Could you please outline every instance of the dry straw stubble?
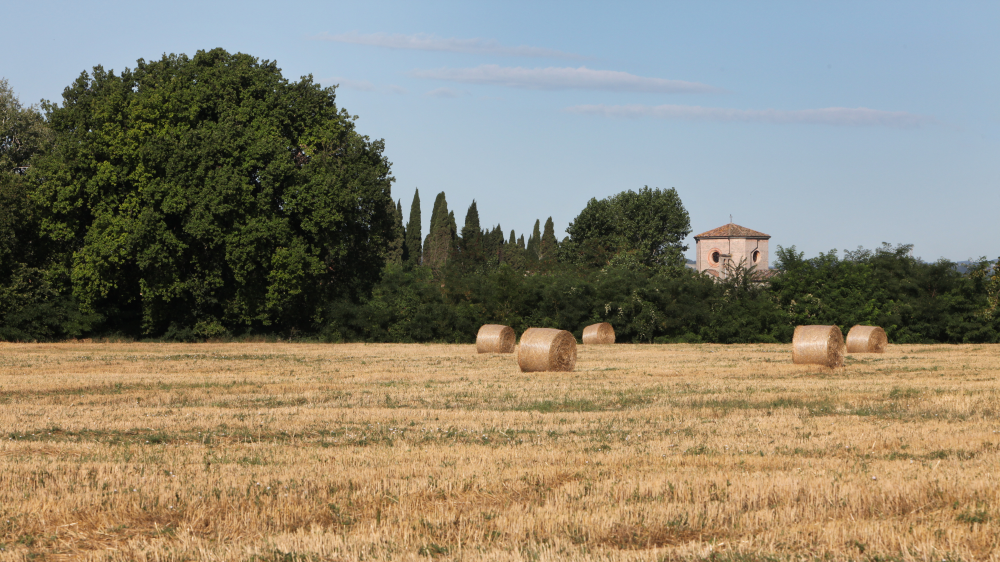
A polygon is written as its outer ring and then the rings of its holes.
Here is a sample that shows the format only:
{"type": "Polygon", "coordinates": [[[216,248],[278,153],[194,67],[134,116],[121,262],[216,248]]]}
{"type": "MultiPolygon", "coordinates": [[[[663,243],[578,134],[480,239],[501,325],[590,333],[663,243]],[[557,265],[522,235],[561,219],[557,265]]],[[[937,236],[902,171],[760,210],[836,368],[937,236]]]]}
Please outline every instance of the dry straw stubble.
{"type": "Polygon", "coordinates": [[[875,326],[869,326],[855,325],[849,332],[846,341],[847,353],[884,353],[888,343],[887,336],[883,328],[875,326]]]}
{"type": "Polygon", "coordinates": [[[810,376],[787,360],[789,344],[582,346],[574,373],[521,373],[504,354],[469,358],[469,345],[256,343],[198,344],[0,344],[1,425],[7,429],[0,443],[0,561],[36,559],[123,562],[138,560],[387,560],[497,562],[580,560],[584,562],[826,560],[1000,560],[1000,486],[996,486],[995,403],[1000,387],[1000,345],[895,345],[823,376],[810,376]]]}
{"type": "Polygon", "coordinates": [[[583,343],[587,345],[598,344],[611,344],[615,343],[615,333],[611,324],[607,322],[590,325],[584,328],[582,336],[583,343]]]}
{"type": "Polygon", "coordinates": [[[793,335],[793,347],[792,356],[794,364],[810,364],[823,365],[829,367],[840,367],[844,365],[845,345],[843,336],[838,326],[812,325],[808,326],[797,326],[793,335]]]}
{"type": "Polygon", "coordinates": [[[518,363],[522,372],[550,371],[574,371],[577,357],[577,344],[575,338],[569,331],[545,328],[530,328],[522,334],[518,352],[518,363]]]}
{"type": "Polygon", "coordinates": [[[513,353],[516,342],[516,334],[510,326],[492,324],[482,325],[478,332],[476,340],[477,353],[513,353]]]}

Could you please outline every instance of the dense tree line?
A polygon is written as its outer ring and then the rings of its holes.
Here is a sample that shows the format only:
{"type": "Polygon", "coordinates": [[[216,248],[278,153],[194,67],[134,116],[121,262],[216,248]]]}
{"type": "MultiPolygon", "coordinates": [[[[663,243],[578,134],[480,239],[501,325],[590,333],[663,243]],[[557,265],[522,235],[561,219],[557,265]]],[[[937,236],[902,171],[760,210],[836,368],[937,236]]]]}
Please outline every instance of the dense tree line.
{"type": "Polygon", "coordinates": [[[807,260],[793,248],[779,248],[775,274],[763,284],[752,269],[735,267],[720,281],[686,267],[649,267],[620,253],[602,267],[585,268],[564,260],[547,269],[518,269],[516,260],[493,267],[481,262],[478,269],[456,259],[437,274],[431,268],[389,264],[371,296],[358,302],[340,301],[333,303],[329,315],[332,320],[319,334],[327,341],[413,342],[471,342],[480,324],[506,323],[519,332],[528,327],[556,327],[572,331],[579,338],[585,325],[602,321],[613,323],[619,342],[696,343],[725,343],[788,342],[798,324],[837,324],[845,331],[855,324],[882,325],[895,343],[963,343],[1000,341],[1000,317],[997,313],[1000,265],[983,260],[963,275],[949,262],[926,263],[909,255],[910,246],[884,246],[873,251],[858,250],[839,260],[834,251],[807,260]]]}
{"type": "Polygon", "coordinates": [[[0,82],[0,339],[28,341],[94,336],[175,340],[267,336],[374,342],[471,342],[482,323],[505,323],[520,331],[530,326],[559,327],[579,335],[586,324],[609,320],[623,342],[787,342],[796,324],[881,325],[895,342],[996,342],[1000,337],[1000,267],[983,259],[963,273],[947,260],[929,264],[912,257],[909,245],[826,254],[807,259],[793,247],[777,249],[776,272],[764,279],[756,272],[738,265],[721,281],[693,272],[682,259],[691,222],[675,189],[644,188],[590,201],[558,240],[551,217],[536,221],[529,235],[481,225],[477,203],[472,201],[460,226],[442,191],[434,197],[427,235],[422,232],[420,193],[416,190],[405,218],[403,201],[391,198],[391,165],[383,155],[384,142],[357,134],[352,116],[336,105],[334,88],[321,88],[308,77],[288,82],[274,63],[216,49],[189,57],[170,55],[115,74],[98,66],[66,88],[61,104],[22,105],[5,80],[0,82]]]}

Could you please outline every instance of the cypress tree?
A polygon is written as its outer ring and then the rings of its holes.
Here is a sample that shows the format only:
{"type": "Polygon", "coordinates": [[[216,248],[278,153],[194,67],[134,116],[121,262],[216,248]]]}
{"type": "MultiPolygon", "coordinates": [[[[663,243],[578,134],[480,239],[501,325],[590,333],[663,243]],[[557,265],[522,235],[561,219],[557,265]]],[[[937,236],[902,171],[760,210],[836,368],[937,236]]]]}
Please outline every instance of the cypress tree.
{"type": "MultiPolygon", "coordinates": [[[[449,256],[451,251],[454,247],[458,235],[457,222],[453,211],[448,211],[448,232],[449,236],[447,239],[447,251],[445,255],[446,261],[449,256]]],[[[447,210],[447,204],[445,201],[444,206],[445,210],[447,210]]]]}
{"type": "Polygon", "coordinates": [[[405,234],[402,222],[401,205],[393,205],[391,201],[388,204],[388,211],[391,218],[391,229],[386,250],[386,262],[390,264],[399,265],[403,264],[403,258],[405,242],[405,234]]]}
{"type": "Polygon", "coordinates": [[[407,263],[418,266],[421,262],[422,252],[421,241],[422,237],[421,228],[421,213],[420,206],[419,189],[416,189],[410,211],[409,221],[408,221],[405,232],[405,241],[404,250],[407,256],[407,263]]]}
{"type": "Polygon", "coordinates": [[[503,258],[505,263],[509,264],[512,268],[518,271],[522,271],[525,269],[526,257],[526,252],[524,236],[522,234],[518,240],[513,239],[515,232],[511,231],[511,242],[504,249],[504,253],[503,258]]]}
{"type": "Polygon", "coordinates": [[[532,233],[527,242],[527,259],[533,261],[537,261],[539,258],[540,243],[541,239],[540,226],[540,220],[536,220],[532,233]]]}
{"type": "Polygon", "coordinates": [[[473,260],[479,260],[481,257],[483,242],[483,237],[480,228],[480,222],[476,202],[477,201],[473,200],[467,212],[465,220],[465,224],[461,231],[461,250],[464,255],[473,260]]]}
{"type": "Polygon", "coordinates": [[[494,266],[499,264],[502,260],[503,248],[504,240],[501,226],[499,224],[490,231],[484,231],[483,240],[483,254],[486,262],[494,266]]]}
{"type": "Polygon", "coordinates": [[[554,224],[551,215],[547,220],[544,226],[544,233],[539,244],[539,260],[549,264],[554,263],[557,253],[558,243],[554,233],[554,224]]]}
{"type": "MultiPolygon", "coordinates": [[[[444,256],[443,262],[446,263],[457,250],[458,231],[454,211],[448,211],[448,232],[447,230],[448,236],[444,239],[445,241],[443,254],[444,256]]],[[[445,202],[445,208],[447,208],[447,204],[445,202]]]]}
{"type": "Polygon", "coordinates": [[[424,244],[424,264],[436,269],[442,267],[447,261],[454,244],[457,230],[453,212],[448,211],[445,193],[441,191],[436,198],[432,215],[430,229],[424,244]]]}
{"type": "Polygon", "coordinates": [[[424,265],[431,266],[431,256],[435,253],[432,247],[434,238],[433,234],[436,232],[440,218],[440,206],[443,195],[442,191],[435,199],[432,209],[428,233],[424,239],[423,248],[423,255],[422,262],[424,265]]]}
{"type": "Polygon", "coordinates": [[[515,264],[521,251],[518,247],[515,232],[512,228],[509,239],[503,246],[501,252],[501,258],[500,262],[515,266],[515,264]]]}
{"type": "Polygon", "coordinates": [[[406,264],[409,260],[408,251],[406,241],[406,231],[405,226],[402,225],[403,214],[401,204],[401,200],[398,200],[396,207],[396,214],[399,218],[401,228],[403,233],[401,249],[401,263],[406,264]]]}
{"type": "Polygon", "coordinates": [[[467,212],[465,220],[465,224],[462,230],[463,235],[474,233],[478,235],[480,232],[480,221],[476,201],[473,200],[467,212]]]}

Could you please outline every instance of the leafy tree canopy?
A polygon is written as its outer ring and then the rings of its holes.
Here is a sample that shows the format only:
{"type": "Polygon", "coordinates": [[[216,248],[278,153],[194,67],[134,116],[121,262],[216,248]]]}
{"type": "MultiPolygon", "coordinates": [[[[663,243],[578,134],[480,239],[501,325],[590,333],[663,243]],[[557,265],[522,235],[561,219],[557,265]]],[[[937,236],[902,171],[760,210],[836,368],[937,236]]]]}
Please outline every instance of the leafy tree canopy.
{"type": "Polygon", "coordinates": [[[6,79],[0,77],[0,174],[23,174],[28,168],[30,158],[44,147],[51,139],[51,131],[46,125],[42,115],[36,106],[23,106],[6,79]]]}
{"type": "Polygon", "coordinates": [[[86,307],[104,310],[128,332],[179,337],[206,337],[266,327],[271,330],[298,330],[318,321],[323,300],[361,292],[378,279],[391,229],[390,164],[383,155],[384,144],[356,133],[353,117],[336,106],[334,88],[322,88],[308,76],[289,83],[275,63],[217,49],[189,56],[173,54],[116,74],[98,66],[64,90],[62,106],[44,103],[55,137],[54,149],[36,159],[29,173],[41,213],[42,232],[60,245],[61,258],[72,273],[73,292],[86,307]]]}
{"type": "Polygon", "coordinates": [[[68,292],[68,272],[51,264],[52,247],[39,234],[40,226],[38,213],[32,201],[26,173],[30,168],[33,157],[47,148],[52,141],[52,131],[36,106],[23,106],[5,79],[0,79],[0,339],[25,341],[56,339],[81,335],[97,321],[100,316],[83,314],[68,292]]]}
{"type": "Polygon", "coordinates": [[[684,238],[691,232],[689,216],[674,188],[664,190],[645,187],[636,192],[629,190],[601,200],[591,199],[585,208],[567,228],[570,239],[564,253],[577,263],[598,266],[604,265],[616,254],[634,252],[638,260],[648,266],[678,266],[683,263],[683,252],[688,249],[683,243],[684,238]]]}
{"type": "Polygon", "coordinates": [[[41,256],[40,242],[37,235],[38,225],[30,201],[24,176],[30,165],[31,158],[51,142],[51,131],[35,106],[24,107],[5,79],[0,78],[0,277],[6,279],[19,264],[37,264],[41,256]]]}

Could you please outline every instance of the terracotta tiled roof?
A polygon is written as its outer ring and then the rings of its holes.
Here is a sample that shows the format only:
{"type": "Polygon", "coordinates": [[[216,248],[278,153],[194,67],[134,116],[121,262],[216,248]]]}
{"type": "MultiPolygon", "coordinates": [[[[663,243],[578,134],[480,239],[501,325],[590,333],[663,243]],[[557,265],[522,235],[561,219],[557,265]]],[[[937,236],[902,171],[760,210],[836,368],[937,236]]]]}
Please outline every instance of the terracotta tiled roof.
{"type": "Polygon", "coordinates": [[[730,223],[723,226],[699,234],[694,237],[695,239],[704,238],[757,238],[770,239],[769,235],[735,224],[730,223]]]}

